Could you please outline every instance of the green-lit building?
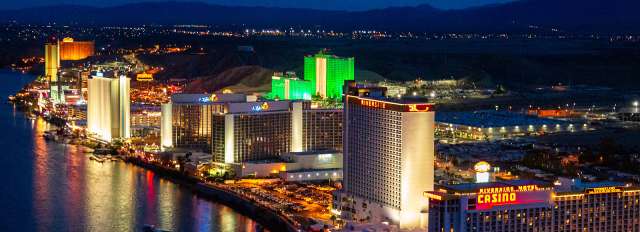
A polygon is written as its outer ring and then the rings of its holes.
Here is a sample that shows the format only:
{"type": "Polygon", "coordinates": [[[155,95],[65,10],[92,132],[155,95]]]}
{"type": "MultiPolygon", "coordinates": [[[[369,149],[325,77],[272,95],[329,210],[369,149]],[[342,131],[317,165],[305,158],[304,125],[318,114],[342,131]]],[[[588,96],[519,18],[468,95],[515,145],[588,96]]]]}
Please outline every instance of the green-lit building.
{"type": "Polygon", "coordinates": [[[352,57],[346,58],[338,57],[334,55],[324,53],[324,50],[314,55],[305,56],[304,61],[304,80],[286,75],[274,75],[272,82],[272,90],[271,97],[282,99],[310,99],[312,95],[317,95],[323,98],[342,98],[342,88],[344,81],[350,80],[354,80],[354,69],[355,59],[352,57]]]}
{"type": "Polygon", "coordinates": [[[280,74],[275,74],[272,78],[272,91],[270,97],[273,99],[279,99],[283,100],[292,99],[298,99],[311,100],[314,90],[312,87],[312,82],[300,79],[292,75],[288,74],[284,75],[280,74]]]}

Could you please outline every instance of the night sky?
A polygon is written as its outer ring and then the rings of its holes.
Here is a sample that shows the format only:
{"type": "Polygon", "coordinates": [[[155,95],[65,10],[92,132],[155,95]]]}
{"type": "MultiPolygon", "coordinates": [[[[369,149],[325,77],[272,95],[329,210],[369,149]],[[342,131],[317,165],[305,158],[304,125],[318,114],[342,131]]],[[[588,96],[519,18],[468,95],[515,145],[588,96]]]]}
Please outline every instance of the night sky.
{"type": "MultiPolygon", "coordinates": [[[[393,6],[412,6],[426,3],[438,8],[447,9],[456,9],[488,4],[512,1],[513,0],[200,0],[198,1],[216,4],[229,5],[258,6],[294,7],[301,8],[327,9],[340,10],[363,10],[388,7],[393,6]]],[[[129,3],[151,1],[149,0],[3,0],[0,9],[16,9],[36,6],[66,4],[98,6],[108,6],[119,5],[129,3]]],[[[175,1],[195,1],[193,0],[172,0],[175,1]]]]}

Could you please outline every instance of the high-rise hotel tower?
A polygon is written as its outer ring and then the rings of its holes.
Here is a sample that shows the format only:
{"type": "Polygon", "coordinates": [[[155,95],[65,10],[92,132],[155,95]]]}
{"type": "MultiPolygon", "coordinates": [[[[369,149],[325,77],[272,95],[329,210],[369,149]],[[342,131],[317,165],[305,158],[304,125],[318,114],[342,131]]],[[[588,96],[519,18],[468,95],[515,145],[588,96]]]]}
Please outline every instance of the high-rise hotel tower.
{"type": "Polygon", "coordinates": [[[101,140],[110,141],[115,138],[130,138],[130,97],[129,93],[130,83],[130,78],[123,76],[115,78],[104,77],[97,75],[88,80],[87,125],[89,132],[96,134],[101,140]]]}
{"type": "Polygon", "coordinates": [[[345,81],[350,81],[354,80],[355,59],[352,57],[340,57],[326,53],[327,51],[323,50],[316,54],[304,57],[304,79],[298,79],[295,75],[287,74],[275,74],[272,78],[272,91],[269,97],[284,100],[293,100],[300,99],[311,100],[312,96],[316,95],[322,98],[329,98],[342,99],[342,88],[345,81]]]}
{"type": "Polygon", "coordinates": [[[334,194],[334,209],[341,212],[341,218],[358,222],[379,223],[385,222],[396,225],[403,229],[415,229],[426,228],[427,218],[428,200],[423,197],[423,191],[431,191],[434,187],[434,105],[421,100],[411,99],[393,99],[384,97],[385,88],[360,86],[349,82],[344,101],[344,162],[343,166],[344,176],[343,189],[334,194]]]}

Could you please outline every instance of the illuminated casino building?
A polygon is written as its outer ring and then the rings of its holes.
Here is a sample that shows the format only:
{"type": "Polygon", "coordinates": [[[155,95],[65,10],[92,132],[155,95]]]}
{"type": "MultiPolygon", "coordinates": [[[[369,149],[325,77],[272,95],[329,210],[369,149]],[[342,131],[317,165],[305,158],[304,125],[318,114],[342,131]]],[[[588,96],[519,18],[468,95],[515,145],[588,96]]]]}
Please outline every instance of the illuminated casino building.
{"type": "Polygon", "coordinates": [[[494,232],[543,231],[638,231],[640,227],[640,188],[620,183],[605,182],[599,183],[581,183],[577,181],[564,187],[537,181],[518,180],[505,182],[477,183],[437,186],[435,191],[424,192],[425,197],[429,199],[429,226],[428,231],[436,232],[447,231],[490,231],[494,232]]]}
{"type": "Polygon", "coordinates": [[[51,41],[45,43],[45,77],[49,86],[49,97],[52,101],[56,102],[60,102],[61,96],[62,91],[58,83],[58,78],[60,66],[60,60],[59,53],[60,55],[59,47],[55,38],[51,38],[51,41]]]}
{"type": "Polygon", "coordinates": [[[298,141],[302,139],[301,123],[294,123],[295,119],[292,119],[292,110],[301,110],[301,107],[292,106],[292,103],[288,101],[275,101],[271,102],[252,102],[228,104],[224,113],[214,114],[212,124],[213,124],[212,147],[213,161],[221,163],[238,163],[255,160],[260,160],[276,158],[285,153],[292,151],[301,151],[301,143],[293,141],[295,136],[298,141]],[[299,134],[293,135],[294,131],[299,134]]]}
{"type": "Polygon", "coordinates": [[[129,138],[131,133],[130,128],[130,98],[129,94],[130,82],[130,78],[123,76],[113,78],[97,75],[88,80],[87,123],[88,130],[102,140],[109,141],[116,138],[129,138]]]}
{"type": "Polygon", "coordinates": [[[171,104],[162,105],[161,139],[164,147],[198,150],[212,153],[214,162],[225,163],[239,163],[254,160],[276,158],[285,153],[318,150],[341,150],[342,146],[342,110],[328,109],[311,109],[309,101],[247,101],[247,96],[240,94],[216,94],[212,95],[198,94],[177,94],[172,96],[171,104]]]}
{"type": "Polygon", "coordinates": [[[212,135],[212,115],[215,113],[224,113],[225,107],[225,103],[232,102],[246,102],[246,96],[241,94],[175,94],[171,96],[171,102],[167,104],[162,105],[161,126],[161,142],[164,147],[169,148],[174,147],[206,152],[210,152],[212,135]]]}
{"type": "Polygon", "coordinates": [[[89,57],[94,55],[94,51],[95,43],[92,41],[74,41],[74,38],[67,37],[60,41],[58,43],[60,55],[60,60],[70,60],[72,61],[85,59],[89,57]]]}
{"type": "Polygon", "coordinates": [[[287,75],[277,74],[272,77],[272,89],[271,98],[287,100],[292,99],[311,99],[311,96],[317,95],[323,98],[342,98],[342,88],[345,81],[354,80],[354,71],[355,59],[352,57],[344,58],[328,54],[324,50],[314,55],[304,57],[304,79],[299,79],[291,75],[287,75]]]}
{"type": "Polygon", "coordinates": [[[355,60],[353,57],[345,58],[338,57],[334,55],[326,54],[325,51],[321,51],[313,56],[306,56],[304,59],[304,71],[305,79],[315,84],[312,88],[314,89],[314,93],[319,95],[324,98],[341,98],[344,84],[345,81],[354,80],[354,68],[355,60]]]}
{"type": "Polygon", "coordinates": [[[298,99],[311,100],[312,95],[314,94],[314,90],[312,86],[313,83],[309,81],[300,79],[293,74],[289,73],[290,74],[275,73],[272,78],[272,90],[271,94],[272,98],[277,99],[287,100],[294,99],[298,99]]]}
{"type": "Polygon", "coordinates": [[[57,103],[62,103],[66,102],[66,98],[65,91],[78,90],[79,93],[82,87],[79,85],[81,78],[75,76],[75,70],[61,71],[61,61],[70,60],[80,60],[88,57],[94,55],[94,42],[90,41],[75,41],[71,38],[65,38],[61,41],[58,41],[55,37],[51,37],[49,42],[45,43],[45,77],[49,85],[49,97],[52,102],[57,103]]]}
{"type": "Polygon", "coordinates": [[[250,161],[279,158],[283,154],[290,152],[296,152],[326,150],[339,150],[342,146],[342,126],[341,122],[342,114],[340,110],[333,110],[311,109],[308,101],[271,101],[267,102],[253,102],[229,104],[224,114],[213,115],[214,132],[212,145],[213,161],[223,163],[240,163],[250,161]]]}
{"type": "MultiPolygon", "coordinates": [[[[307,105],[305,105],[302,114],[302,136],[302,151],[336,150],[341,151],[343,142],[342,132],[343,124],[343,112],[339,109],[309,109],[307,105]]],[[[293,115],[295,119],[298,115],[293,115]]]]}
{"type": "Polygon", "coordinates": [[[57,77],[60,66],[59,48],[57,42],[58,41],[52,41],[45,44],[45,76],[49,83],[53,83],[57,82],[57,77]]]}
{"type": "Polygon", "coordinates": [[[384,97],[385,88],[376,87],[372,88],[349,83],[346,91],[344,111],[344,140],[343,189],[334,193],[334,209],[341,214],[342,219],[370,223],[387,223],[399,226],[402,229],[426,229],[428,201],[422,197],[423,192],[433,190],[434,178],[434,105],[419,99],[392,99],[384,97]]]}

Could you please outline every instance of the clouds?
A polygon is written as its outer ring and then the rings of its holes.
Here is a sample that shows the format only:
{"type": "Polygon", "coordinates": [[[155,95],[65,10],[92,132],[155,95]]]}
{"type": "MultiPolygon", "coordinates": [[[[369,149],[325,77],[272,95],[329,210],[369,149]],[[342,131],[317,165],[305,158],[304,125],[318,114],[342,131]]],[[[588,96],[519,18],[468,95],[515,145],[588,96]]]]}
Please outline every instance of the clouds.
{"type": "MultiPolygon", "coordinates": [[[[173,1],[200,1],[215,4],[229,5],[252,6],[284,7],[289,8],[306,8],[356,11],[389,7],[396,6],[414,6],[422,4],[429,4],[435,7],[445,9],[455,9],[487,4],[511,1],[512,0],[170,0],[173,1]]],[[[159,0],[3,0],[3,4],[0,8],[13,9],[49,5],[68,4],[98,6],[111,6],[137,2],[154,1],[159,0]]],[[[169,0],[160,0],[164,2],[169,0]]]]}

